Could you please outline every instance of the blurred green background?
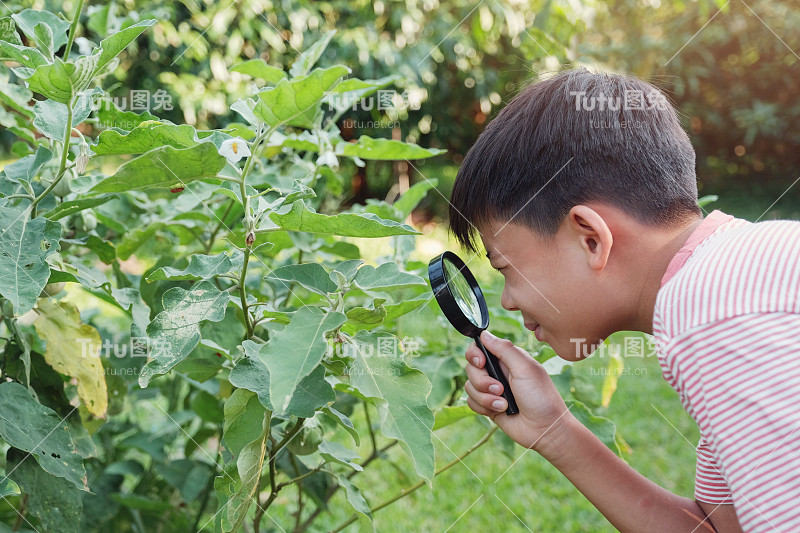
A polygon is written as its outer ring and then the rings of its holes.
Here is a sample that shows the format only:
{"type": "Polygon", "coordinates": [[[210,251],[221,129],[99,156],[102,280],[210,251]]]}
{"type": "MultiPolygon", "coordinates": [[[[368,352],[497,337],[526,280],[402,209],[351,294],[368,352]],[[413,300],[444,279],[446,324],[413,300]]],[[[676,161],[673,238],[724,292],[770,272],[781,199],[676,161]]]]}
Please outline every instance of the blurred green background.
{"type": "MultiPolygon", "coordinates": [[[[345,139],[365,135],[396,138],[449,150],[446,156],[418,163],[368,162],[365,168],[344,168],[353,177],[343,193],[349,203],[364,203],[368,198],[392,199],[423,178],[438,179],[438,191],[431,192],[412,218],[427,235],[419,240],[417,253],[421,261],[446,247],[447,199],[460,162],[485,125],[522,88],[537,76],[576,66],[634,74],[664,89],[676,107],[696,150],[700,194],[720,196],[711,206],[747,219],[800,218],[800,130],[795,126],[800,118],[800,33],[800,5],[788,0],[605,1],[467,0],[297,1],[236,0],[89,1],[87,39],[95,41],[121,23],[156,17],[160,22],[136,41],[106,84],[111,97],[128,98],[131,90],[167,91],[174,109],[158,111],[161,117],[202,128],[220,127],[233,120],[228,105],[249,93],[254,79],[229,71],[227,67],[258,56],[274,65],[288,67],[301,51],[331,28],[337,31],[319,65],[345,63],[358,78],[399,77],[393,88],[408,95],[411,106],[398,112],[359,108],[343,115],[340,127],[345,139]]],[[[378,531],[460,531],[469,528],[515,531],[614,531],[606,521],[561,475],[534,453],[527,453],[507,473],[503,472],[524,453],[495,436],[492,442],[421,490],[375,514],[378,531]]],[[[692,495],[697,430],[664,380],[654,358],[629,361],[605,415],[615,421],[629,448],[624,458],[644,475],[679,494],[692,495]]],[[[391,463],[365,473],[360,485],[377,503],[414,481],[405,478],[404,455],[390,451],[391,463]]],[[[467,449],[486,429],[478,424],[456,424],[437,433],[437,463],[444,464],[467,449]]],[[[412,315],[403,328],[424,338],[447,328],[428,310],[412,315]]],[[[63,11],[68,19],[74,7],[71,1],[2,2],[1,16],[27,8],[63,11]]],[[[0,109],[0,164],[15,159],[13,121],[0,109]]],[[[497,295],[501,281],[483,265],[478,272],[498,314],[497,295]]],[[[334,527],[350,514],[334,503],[323,522],[334,527]]],[[[514,337],[523,344],[532,342],[518,327],[514,337]]]]}

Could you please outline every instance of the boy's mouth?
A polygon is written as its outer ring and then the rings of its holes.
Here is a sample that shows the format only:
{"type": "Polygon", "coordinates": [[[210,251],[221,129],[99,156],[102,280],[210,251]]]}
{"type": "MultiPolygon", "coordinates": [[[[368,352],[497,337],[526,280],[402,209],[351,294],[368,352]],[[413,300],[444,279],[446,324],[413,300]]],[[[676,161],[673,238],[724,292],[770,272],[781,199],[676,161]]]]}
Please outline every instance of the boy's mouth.
{"type": "Polygon", "coordinates": [[[540,324],[536,323],[525,323],[524,326],[528,329],[534,333],[538,341],[541,342],[542,340],[542,332],[540,324]]]}

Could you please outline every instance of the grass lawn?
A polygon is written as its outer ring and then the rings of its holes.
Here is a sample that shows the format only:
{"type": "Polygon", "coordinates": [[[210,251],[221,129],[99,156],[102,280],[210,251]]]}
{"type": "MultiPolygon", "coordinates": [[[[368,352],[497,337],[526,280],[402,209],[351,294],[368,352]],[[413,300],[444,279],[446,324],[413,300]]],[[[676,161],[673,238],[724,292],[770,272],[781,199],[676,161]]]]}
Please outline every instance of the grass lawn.
{"type": "MultiPolygon", "coordinates": [[[[378,532],[510,531],[559,532],[611,532],[616,531],[604,518],[557,470],[535,453],[515,446],[512,459],[503,453],[503,446],[498,433],[491,441],[458,464],[434,479],[432,488],[424,487],[374,514],[375,524],[378,532]]],[[[663,379],[656,358],[626,360],[627,373],[622,375],[607,414],[615,422],[632,451],[624,457],[634,468],[652,480],[681,495],[692,496],[695,454],[692,443],[697,441],[698,431],[694,423],[684,411],[676,395],[663,379]]],[[[395,447],[389,454],[391,461],[378,461],[353,479],[373,506],[393,496],[417,480],[406,475],[414,470],[403,453],[395,447]]],[[[473,419],[467,419],[436,432],[436,466],[444,465],[466,450],[486,432],[488,427],[473,419]]],[[[331,502],[330,513],[320,516],[315,531],[325,531],[338,525],[352,514],[341,490],[331,502]]],[[[270,513],[284,528],[291,523],[291,518],[283,514],[279,504],[270,513]]],[[[294,495],[288,490],[282,496],[287,504],[294,495]]],[[[360,531],[356,522],[345,531],[360,531]]],[[[370,448],[362,441],[362,451],[365,456],[370,448]]]]}

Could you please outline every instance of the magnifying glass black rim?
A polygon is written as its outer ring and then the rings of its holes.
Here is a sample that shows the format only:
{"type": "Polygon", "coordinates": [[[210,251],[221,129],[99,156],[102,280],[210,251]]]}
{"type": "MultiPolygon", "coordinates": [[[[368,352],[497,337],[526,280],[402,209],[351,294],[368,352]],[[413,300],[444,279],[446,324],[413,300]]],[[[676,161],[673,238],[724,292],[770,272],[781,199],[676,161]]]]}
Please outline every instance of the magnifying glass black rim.
{"type": "Polygon", "coordinates": [[[429,277],[434,295],[443,312],[453,326],[464,335],[470,337],[478,337],[482,331],[488,327],[489,319],[488,308],[480,287],[472,274],[461,259],[454,252],[446,251],[429,262],[429,277]],[[481,311],[481,323],[478,327],[470,320],[458,304],[448,285],[444,264],[445,259],[449,261],[461,272],[473,293],[476,297],[481,311]]]}

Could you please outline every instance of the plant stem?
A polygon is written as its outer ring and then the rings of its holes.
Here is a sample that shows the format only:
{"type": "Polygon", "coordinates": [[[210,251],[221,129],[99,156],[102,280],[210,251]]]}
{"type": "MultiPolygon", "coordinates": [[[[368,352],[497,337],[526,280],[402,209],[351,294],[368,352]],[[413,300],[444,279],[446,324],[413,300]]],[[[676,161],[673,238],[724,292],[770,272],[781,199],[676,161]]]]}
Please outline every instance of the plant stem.
{"type": "Polygon", "coordinates": [[[85,0],[77,0],[77,4],[70,27],[69,31],[68,40],[64,51],[63,58],[65,61],[69,59],[69,55],[75,38],[77,27],[79,21],[83,6],[85,0]]]}
{"type": "Polygon", "coordinates": [[[376,453],[377,449],[376,440],[374,431],[372,427],[371,420],[369,414],[369,410],[367,402],[363,402],[365,417],[368,427],[371,443],[372,449],[372,453],[371,455],[376,453]]]}
{"type": "Polygon", "coordinates": [[[247,297],[245,283],[247,269],[251,252],[250,248],[246,247],[244,251],[244,260],[241,275],[239,279],[239,286],[240,298],[248,340],[253,334],[253,327],[250,319],[248,306],[247,305],[247,297]]]}
{"type": "MultiPolygon", "coordinates": [[[[486,442],[499,427],[495,426],[465,452],[452,461],[442,467],[435,472],[434,476],[437,476],[460,462],[466,457],[472,453],[486,442]]],[[[407,488],[401,490],[398,494],[371,508],[370,511],[373,513],[395,502],[420,488],[426,483],[423,480],[407,488]]],[[[346,521],[336,528],[330,531],[330,533],[338,533],[358,519],[358,515],[354,514],[346,521]]]]}
{"type": "Polygon", "coordinates": [[[67,124],[65,138],[64,138],[59,171],[56,177],[48,187],[39,195],[33,200],[30,206],[31,214],[31,218],[35,218],[36,214],[36,208],[39,202],[51,192],[63,177],[66,171],[69,151],[69,146],[71,137],[73,116],[72,98],[67,104],[67,124]]]}

